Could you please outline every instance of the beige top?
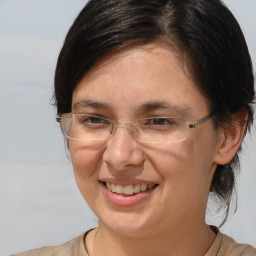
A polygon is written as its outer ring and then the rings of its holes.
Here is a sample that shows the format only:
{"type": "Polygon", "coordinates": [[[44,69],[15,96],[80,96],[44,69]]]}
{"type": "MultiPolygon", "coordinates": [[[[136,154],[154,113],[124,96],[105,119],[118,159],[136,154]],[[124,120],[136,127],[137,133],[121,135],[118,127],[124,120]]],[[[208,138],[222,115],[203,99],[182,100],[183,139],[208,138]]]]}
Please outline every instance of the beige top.
{"type": "MultiPolygon", "coordinates": [[[[84,238],[87,233],[84,234],[70,241],[60,245],[56,246],[45,247],[29,251],[19,254],[13,256],[89,256],[85,248],[84,243],[84,238]]],[[[205,256],[256,256],[256,249],[249,245],[245,244],[240,244],[236,243],[233,239],[225,235],[218,231],[216,238],[214,242],[209,250],[205,256]]]]}

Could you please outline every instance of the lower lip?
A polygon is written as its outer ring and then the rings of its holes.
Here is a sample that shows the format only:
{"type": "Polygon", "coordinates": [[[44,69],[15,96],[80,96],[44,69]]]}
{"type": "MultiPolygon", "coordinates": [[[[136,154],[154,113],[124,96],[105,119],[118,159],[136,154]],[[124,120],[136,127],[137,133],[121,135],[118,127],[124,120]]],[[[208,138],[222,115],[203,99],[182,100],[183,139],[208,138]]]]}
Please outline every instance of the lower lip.
{"type": "Polygon", "coordinates": [[[102,188],[105,195],[108,201],[117,206],[122,207],[128,207],[133,206],[150,197],[156,188],[156,187],[153,188],[149,190],[135,194],[131,195],[125,195],[114,193],[107,189],[107,188],[102,182],[101,184],[102,188]]]}

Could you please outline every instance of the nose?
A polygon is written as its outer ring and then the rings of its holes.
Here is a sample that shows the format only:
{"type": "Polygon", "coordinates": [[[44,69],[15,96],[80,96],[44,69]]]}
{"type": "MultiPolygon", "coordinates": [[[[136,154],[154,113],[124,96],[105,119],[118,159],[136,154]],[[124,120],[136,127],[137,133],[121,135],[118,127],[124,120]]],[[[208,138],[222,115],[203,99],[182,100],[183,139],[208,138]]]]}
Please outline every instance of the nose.
{"type": "Polygon", "coordinates": [[[141,149],[141,147],[133,137],[132,134],[131,127],[127,126],[122,126],[116,127],[113,137],[109,140],[106,146],[106,149],[103,155],[103,161],[107,164],[111,166],[114,170],[121,171],[128,170],[126,169],[131,167],[140,166],[144,161],[144,155],[141,149]]]}

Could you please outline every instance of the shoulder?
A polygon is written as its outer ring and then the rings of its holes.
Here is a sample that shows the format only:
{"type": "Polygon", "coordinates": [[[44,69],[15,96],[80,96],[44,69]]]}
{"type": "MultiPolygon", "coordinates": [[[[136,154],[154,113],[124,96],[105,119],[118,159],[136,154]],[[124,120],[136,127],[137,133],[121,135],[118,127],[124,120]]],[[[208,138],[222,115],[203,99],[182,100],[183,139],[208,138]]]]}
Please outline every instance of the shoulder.
{"type": "Polygon", "coordinates": [[[51,256],[69,256],[73,255],[80,256],[88,256],[84,246],[84,238],[85,234],[83,234],[63,244],[55,246],[49,246],[36,249],[13,255],[14,256],[46,256],[44,255],[51,256]]]}
{"type": "Polygon", "coordinates": [[[247,244],[240,244],[230,237],[226,235],[222,234],[222,240],[220,249],[218,254],[216,255],[220,256],[224,256],[226,255],[233,256],[256,256],[256,248],[253,247],[247,244]]]}
{"type": "Polygon", "coordinates": [[[253,247],[247,244],[240,244],[230,237],[226,235],[221,233],[217,227],[211,226],[210,226],[213,231],[217,234],[215,240],[205,256],[256,256],[256,249],[253,247]]]}

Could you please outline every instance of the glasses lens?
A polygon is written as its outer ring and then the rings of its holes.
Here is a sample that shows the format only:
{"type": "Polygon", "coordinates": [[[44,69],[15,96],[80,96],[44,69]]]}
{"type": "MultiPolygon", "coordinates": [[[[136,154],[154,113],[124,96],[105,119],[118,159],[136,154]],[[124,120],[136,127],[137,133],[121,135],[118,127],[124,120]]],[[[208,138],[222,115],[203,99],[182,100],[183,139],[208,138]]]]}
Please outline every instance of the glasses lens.
{"type": "Polygon", "coordinates": [[[101,118],[103,117],[89,115],[85,114],[74,114],[70,113],[72,114],[65,114],[62,116],[61,123],[63,134],[67,137],[73,139],[89,141],[106,140],[110,135],[111,122],[107,119],[101,118]]]}
{"type": "MultiPolygon", "coordinates": [[[[188,132],[188,122],[186,119],[179,117],[154,117],[150,118],[145,118],[136,120],[133,124],[134,130],[133,128],[132,133],[135,139],[142,142],[156,143],[159,142],[170,142],[183,140],[187,138],[188,132]]],[[[61,119],[61,126],[63,134],[68,138],[72,139],[88,141],[98,141],[107,140],[112,135],[112,122],[108,119],[98,116],[94,116],[86,114],[71,114],[64,114],[61,119]]],[[[132,124],[130,123],[123,123],[126,124],[132,124]]]]}
{"type": "Polygon", "coordinates": [[[137,121],[135,125],[137,127],[137,131],[134,135],[138,141],[147,142],[170,142],[183,140],[187,138],[188,130],[188,122],[186,119],[179,117],[155,117],[153,118],[148,118],[142,119],[137,121]]]}

